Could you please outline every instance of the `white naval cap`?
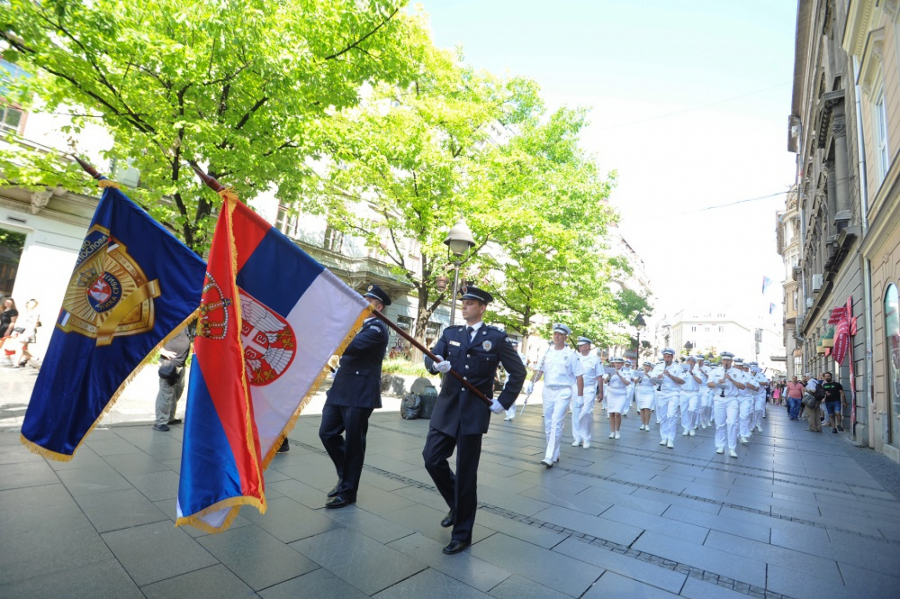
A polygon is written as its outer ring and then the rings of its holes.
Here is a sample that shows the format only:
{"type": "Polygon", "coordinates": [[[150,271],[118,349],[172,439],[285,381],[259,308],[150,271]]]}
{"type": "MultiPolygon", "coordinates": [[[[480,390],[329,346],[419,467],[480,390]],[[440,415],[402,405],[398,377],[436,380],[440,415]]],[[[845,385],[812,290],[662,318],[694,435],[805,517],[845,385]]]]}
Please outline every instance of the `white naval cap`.
{"type": "Polygon", "coordinates": [[[652,362],[648,361],[644,361],[643,364],[643,366],[654,366],[654,364],[652,362]]]}
{"type": "Polygon", "coordinates": [[[734,354],[730,352],[726,351],[722,352],[721,351],[720,357],[723,359],[729,359],[733,360],[734,358],[734,354]]]}
{"type": "Polygon", "coordinates": [[[591,344],[592,342],[591,340],[583,336],[579,336],[576,345],[580,346],[586,344],[591,344]]]}
{"type": "Polygon", "coordinates": [[[568,336],[572,333],[571,329],[564,324],[556,323],[553,327],[553,333],[558,332],[564,334],[568,336]]]}
{"type": "Polygon", "coordinates": [[[675,353],[674,349],[670,348],[666,348],[662,350],[662,355],[670,355],[674,356],[676,354],[675,353]]]}
{"type": "Polygon", "coordinates": [[[611,357],[609,360],[610,363],[623,363],[626,361],[621,357],[611,357]]]}

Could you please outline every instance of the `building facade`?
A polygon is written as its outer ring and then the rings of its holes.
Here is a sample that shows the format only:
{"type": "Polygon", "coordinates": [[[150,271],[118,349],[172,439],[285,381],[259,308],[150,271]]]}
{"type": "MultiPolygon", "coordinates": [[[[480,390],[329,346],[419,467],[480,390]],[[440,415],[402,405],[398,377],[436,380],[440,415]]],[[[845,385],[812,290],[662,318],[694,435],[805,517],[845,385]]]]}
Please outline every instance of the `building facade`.
{"type": "Polygon", "coordinates": [[[864,313],[867,299],[861,266],[860,253],[863,222],[860,161],[864,158],[860,151],[855,64],[843,47],[855,11],[860,3],[847,0],[799,0],[792,102],[787,149],[797,155],[797,213],[799,220],[799,269],[792,269],[791,279],[798,283],[799,294],[794,337],[801,355],[802,371],[816,374],[830,370],[848,392],[851,403],[845,415],[853,422],[852,433],[858,441],[869,438],[871,417],[866,372],[866,330],[864,319],[858,319],[844,363],[837,363],[831,353],[835,328],[828,322],[835,308],[848,307],[854,317],[864,313]]]}
{"type": "Polygon", "coordinates": [[[869,424],[862,442],[900,462],[900,319],[898,289],[900,282],[900,167],[897,158],[900,147],[900,3],[896,0],[858,0],[851,3],[842,47],[855,67],[860,115],[859,145],[863,148],[860,179],[863,238],[860,250],[862,276],[868,282],[869,295],[864,317],[869,332],[867,339],[871,351],[867,369],[869,375],[867,388],[872,399],[866,407],[865,415],[869,424]]]}
{"type": "Polygon", "coordinates": [[[787,195],[786,210],[777,214],[776,229],[777,251],[784,258],[785,276],[783,284],[783,316],[784,314],[782,341],[785,348],[785,373],[788,380],[795,376],[801,377],[803,373],[802,346],[798,345],[797,319],[800,309],[801,294],[800,283],[802,272],[800,265],[800,221],[798,188],[795,184],[787,195]]]}

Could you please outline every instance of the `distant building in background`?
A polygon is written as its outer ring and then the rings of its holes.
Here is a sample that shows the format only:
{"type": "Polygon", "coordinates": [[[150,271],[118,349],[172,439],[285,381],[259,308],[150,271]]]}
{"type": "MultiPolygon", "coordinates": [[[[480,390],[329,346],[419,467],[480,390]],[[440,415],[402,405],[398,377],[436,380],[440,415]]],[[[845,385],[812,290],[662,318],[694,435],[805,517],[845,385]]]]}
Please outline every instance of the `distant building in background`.
{"type": "MultiPolygon", "coordinates": [[[[626,240],[617,227],[610,227],[606,241],[609,247],[606,252],[609,257],[624,259],[630,270],[630,274],[613,280],[610,285],[613,293],[627,289],[647,298],[652,308],[652,297],[651,282],[646,270],[644,261],[626,240]]],[[[652,315],[642,314],[645,324],[642,330],[632,325],[622,325],[614,327],[615,332],[633,338],[635,343],[640,339],[641,345],[645,346],[638,352],[633,344],[616,346],[604,349],[601,355],[605,358],[615,355],[641,360],[654,359],[654,353],[652,345],[653,338],[652,333],[658,318],[652,315]]]]}
{"type": "Polygon", "coordinates": [[[660,330],[663,336],[657,340],[658,351],[667,346],[681,353],[686,353],[690,343],[690,354],[696,354],[713,352],[716,357],[723,351],[730,351],[736,356],[748,361],[755,361],[770,374],[777,373],[782,377],[786,371],[783,359],[784,351],[781,332],[770,323],[745,317],[728,308],[720,308],[716,310],[706,309],[684,309],[664,319],[660,330]]]}
{"type": "Polygon", "coordinates": [[[800,280],[802,276],[800,265],[800,219],[798,190],[795,184],[787,194],[786,210],[777,213],[776,228],[777,250],[784,260],[785,278],[783,284],[783,342],[785,349],[785,370],[788,379],[794,376],[803,376],[802,348],[797,344],[797,318],[800,307],[801,297],[800,280]]]}

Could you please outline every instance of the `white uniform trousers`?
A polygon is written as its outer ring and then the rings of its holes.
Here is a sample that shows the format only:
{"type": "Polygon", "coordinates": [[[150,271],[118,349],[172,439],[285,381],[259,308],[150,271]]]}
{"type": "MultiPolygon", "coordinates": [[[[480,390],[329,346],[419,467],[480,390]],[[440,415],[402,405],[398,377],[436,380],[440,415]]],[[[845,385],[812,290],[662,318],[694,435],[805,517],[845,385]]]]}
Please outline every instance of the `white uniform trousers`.
{"type": "Polygon", "coordinates": [[[573,390],[573,395],[572,412],[572,434],[576,442],[591,442],[592,438],[592,431],[593,417],[592,413],[596,399],[596,385],[590,389],[585,388],[583,396],[584,404],[579,409],[575,405],[577,394],[577,390],[573,390]]]}
{"type": "Polygon", "coordinates": [[[700,422],[708,426],[712,420],[713,394],[712,390],[708,389],[701,389],[700,394],[700,401],[699,418],[700,422]]]}
{"type": "Polygon", "coordinates": [[[555,462],[559,457],[564,420],[572,395],[572,386],[561,386],[551,387],[545,385],[542,396],[543,400],[543,413],[547,446],[545,454],[545,459],[555,462]]]}
{"type": "Polygon", "coordinates": [[[757,426],[761,428],[766,406],[766,394],[758,394],[754,401],[754,412],[750,427],[752,429],[757,426]]]}
{"type": "Polygon", "coordinates": [[[697,428],[698,421],[699,396],[696,392],[690,393],[681,392],[679,395],[679,402],[681,414],[681,423],[684,430],[691,430],[697,428]]]}
{"type": "Polygon", "coordinates": [[[739,411],[739,402],[737,397],[722,397],[715,395],[713,399],[714,403],[715,421],[716,426],[715,441],[717,450],[724,449],[726,442],[729,450],[736,450],[738,429],[739,411]]]}
{"type": "Polygon", "coordinates": [[[658,391],[656,395],[657,399],[657,416],[660,420],[659,424],[661,440],[674,441],[677,423],[677,419],[679,406],[679,391],[658,391]]]}
{"type": "Polygon", "coordinates": [[[739,406],[739,435],[743,438],[750,438],[750,419],[754,406],[755,397],[742,395],[743,396],[738,396],[739,406]]]}

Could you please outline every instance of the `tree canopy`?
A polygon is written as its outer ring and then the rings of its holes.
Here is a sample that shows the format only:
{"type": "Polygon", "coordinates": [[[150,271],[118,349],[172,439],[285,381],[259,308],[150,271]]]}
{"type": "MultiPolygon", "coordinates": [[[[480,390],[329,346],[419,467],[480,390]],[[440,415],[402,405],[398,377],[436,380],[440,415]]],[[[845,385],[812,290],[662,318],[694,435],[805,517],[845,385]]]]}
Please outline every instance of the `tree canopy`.
{"type": "MultiPolygon", "coordinates": [[[[142,184],[135,197],[158,219],[176,226],[189,246],[200,251],[206,244],[215,197],[200,188],[187,164],[198,166],[248,198],[273,187],[286,204],[299,200],[310,174],[307,159],[325,153],[330,113],[358,103],[361,86],[374,81],[408,82],[420,71],[424,53],[432,47],[422,17],[400,9],[406,2],[395,0],[160,0],[132,3],[101,0],[86,3],[64,0],[11,0],[3,3],[0,36],[8,45],[2,56],[34,75],[16,80],[12,93],[25,105],[39,95],[48,111],[75,109],[71,130],[78,131],[86,122],[101,122],[115,138],[107,157],[140,169],[142,184]]],[[[21,166],[6,160],[7,179],[15,177],[17,184],[42,184],[54,176],[52,164],[21,166]]]]}

